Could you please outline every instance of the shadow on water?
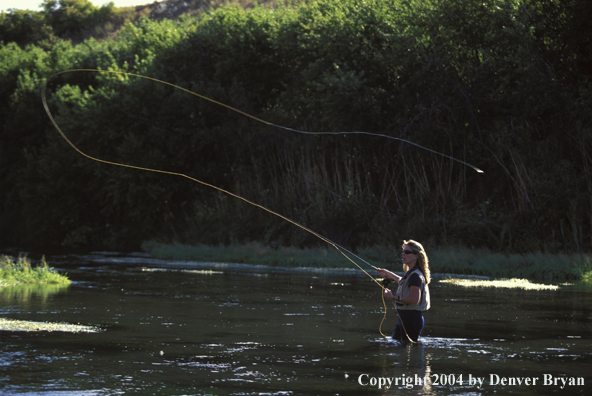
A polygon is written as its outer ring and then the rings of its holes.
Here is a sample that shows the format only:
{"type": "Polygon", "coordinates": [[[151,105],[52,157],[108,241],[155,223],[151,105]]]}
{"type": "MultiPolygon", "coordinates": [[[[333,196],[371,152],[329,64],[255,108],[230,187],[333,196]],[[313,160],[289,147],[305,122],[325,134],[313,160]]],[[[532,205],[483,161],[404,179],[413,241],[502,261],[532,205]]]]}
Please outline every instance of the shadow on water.
{"type": "MultiPolygon", "coordinates": [[[[591,326],[592,289],[580,285],[562,286],[558,291],[527,291],[503,289],[465,288],[433,281],[432,286],[433,307],[427,314],[421,345],[408,346],[380,336],[378,328],[383,315],[380,289],[365,277],[354,273],[289,271],[278,269],[180,263],[173,264],[139,258],[123,263],[109,256],[54,262],[52,266],[65,268],[74,282],[70,287],[53,291],[3,291],[0,295],[0,315],[16,319],[76,323],[100,326],[103,331],[94,334],[40,333],[2,333],[0,349],[0,394],[151,395],[312,395],[415,394],[432,395],[525,394],[588,393],[592,365],[591,326]],[[542,384],[546,374],[558,379],[583,378],[586,385],[542,384]],[[509,384],[513,377],[538,378],[536,385],[509,384]]],[[[390,309],[382,331],[391,332],[398,318],[390,309]]]]}

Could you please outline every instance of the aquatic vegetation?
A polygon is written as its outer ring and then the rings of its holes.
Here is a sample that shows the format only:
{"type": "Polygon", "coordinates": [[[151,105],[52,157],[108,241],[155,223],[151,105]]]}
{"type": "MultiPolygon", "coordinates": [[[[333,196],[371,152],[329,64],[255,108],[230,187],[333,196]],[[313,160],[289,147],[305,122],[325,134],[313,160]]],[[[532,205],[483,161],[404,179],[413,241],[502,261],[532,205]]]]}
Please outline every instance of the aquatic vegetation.
{"type": "Polygon", "coordinates": [[[446,279],[439,281],[445,283],[449,283],[465,287],[483,287],[506,288],[518,288],[528,290],[556,290],[560,287],[556,285],[549,285],[532,283],[526,279],[518,279],[514,278],[510,279],[488,280],[459,279],[454,278],[450,279],[446,279]]]}
{"type": "Polygon", "coordinates": [[[588,255],[587,257],[586,255],[586,260],[582,262],[579,266],[579,270],[581,279],[587,282],[592,282],[592,256],[588,255]]]}
{"type": "Polygon", "coordinates": [[[143,272],[176,272],[192,274],[207,275],[220,274],[224,274],[224,272],[222,271],[206,270],[194,270],[186,269],[156,268],[152,268],[142,267],[140,270],[143,272]]]}
{"type": "Polygon", "coordinates": [[[540,252],[520,254],[507,254],[495,252],[484,249],[472,249],[461,247],[447,247],[430,250],[430,265],[433,272],[478,275],[482,275],[500,278],[532,278],[555,279],[583,279],[586,272],[592,272],[592,256],[585,254],[553,254],[540,252]]]}
{"type": "MultiPolygon", "coordinates": [[[[441,274],[476,275],[501,278],[585,279],[592,279],[592,256],[584,254],[551,254],[547,253],[505,254],[482,249],[472,249],[464,247],[435,247],[428,250],[432,274],[441,274]]],[[[301,249],[296,247],[268,246],[258,243],[212,246],[202,245],[170,244],[154,242],[146,242],[142,246],[145,251],[155,258],[173,260],[189,260],[294,267],[350,269],[356,268],[333,247],[301,249]]],[[[371,264],[401,271],[399,247],[389,247],[382,244],[358,249],[358,255],[371,264]]]]}
{"type": "Polygon", "coordinates": [[[141,247],[153,257],[161,259],[210,261],[258,265],[264,265],[286,267],[342,268],[352,268],[353,266],[343,255],[330,246],[323,248],[308,248],[302,249],[295,247],[274,247],[255,242],[241,245],[218,246],[175,244],[169,244],[153,242],[146,242],[141,247]]]}
{"type": "Polygon", "coordinates": [[[7,319],[5,318],[0,318],[0,331],[18,331],[31,332],[38,331],[59,332],[82,333],[96,333],[100,331],[99,327],[84,325],[63,323],[41,322],[7,319]]]}
{"type": "MultiPolygon", "coordinates": [[[[60,274],[54,269],[49,267],[44,257],[34,269],[29,258],[21,256],[15,261],[10,257],[3,254],[0,258],[0,280],[1,294],[4,299],[28,300],[32,294],[40,294],[42,299],[67,287],[72,282],[65,276],[60,274]]],[[[45,331],[51,332],[55,331],[75,333],[90,333],[99,331],[98,327],[76,324],[45,322],[39,322],[0,318],[0,331],[22,331],[26,332],[45,331]]]]}
{"type": "Polygon", "coordinates": [[[42,258],[41,263],[34,268],[32,267],[31,262],[28,258],[21,256],[15,261],[9,256],[4,255],[0,257],[0,287],[21,284],[41,283],[54,284],[69,284],[71,281],[65,276],[59,273],[54,269],[49,267],[44,258],[42,258]]]}

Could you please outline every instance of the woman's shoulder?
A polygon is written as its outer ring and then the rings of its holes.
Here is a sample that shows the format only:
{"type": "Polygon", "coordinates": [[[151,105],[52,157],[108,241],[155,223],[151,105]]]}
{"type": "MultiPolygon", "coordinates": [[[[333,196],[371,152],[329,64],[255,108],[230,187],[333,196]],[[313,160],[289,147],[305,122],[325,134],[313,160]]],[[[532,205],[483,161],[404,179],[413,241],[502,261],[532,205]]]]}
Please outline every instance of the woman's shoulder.
{"type": "Polygon", "coordinates": [[[411,285],[413,283],[418,284],[425,283],[425,277],[422,272],[418,269],[414,269],[414,270],[407,274],[405,275],[408,275],[408,281],[411,285]]]}

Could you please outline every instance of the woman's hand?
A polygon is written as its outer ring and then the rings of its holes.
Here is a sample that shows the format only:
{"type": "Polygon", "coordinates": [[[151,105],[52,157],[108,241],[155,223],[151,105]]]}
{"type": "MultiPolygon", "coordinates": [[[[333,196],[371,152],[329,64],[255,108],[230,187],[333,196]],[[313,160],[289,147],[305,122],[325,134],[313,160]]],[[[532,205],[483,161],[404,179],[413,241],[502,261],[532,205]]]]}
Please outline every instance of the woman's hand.
{"type": "Polygon", "coordinates": [[[384,290],[384,295],[385,299],[390,300],[395,300],[395,297],[390,289],[386,288],[384,290]]]}
{"type": "Polygon", "coordinates": [[[383,278],[387,278],[392,280],[398,283],[401,278],[401,277],[388,270],[381,268],[376,268],[376,269],[378,276],[379,276],[383,278]]]}

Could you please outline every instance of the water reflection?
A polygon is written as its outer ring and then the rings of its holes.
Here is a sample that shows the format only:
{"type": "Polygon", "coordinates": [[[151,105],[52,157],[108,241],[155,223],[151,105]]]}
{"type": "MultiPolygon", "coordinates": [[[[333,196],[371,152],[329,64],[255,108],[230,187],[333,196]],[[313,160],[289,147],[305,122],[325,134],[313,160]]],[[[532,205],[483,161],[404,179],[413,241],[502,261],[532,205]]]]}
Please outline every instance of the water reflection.
{"type": "Polygon", "coordinates": [[[4,306],[7,304],[18,302],[20,305],[24,302],[29,301],[33,298],[38,301],[47,302],[50,297],[61,293],[65,293],[70,286],[69,284],[22,284],[18,285],[15,285],[0,287],[0,303],[4,306]]]}
{"type": "MultiPolygon", "coordinates": [[[[379,378],[383,378],[382,382],[384,385],[380,388],[385,391],[383,394],[393,394],[392,391],[412,390],[419,394],[431,394],[432,390],[431,381],[431,354],[426,352],[426,347],[425,338],[422,342],[415,344],[402,344],[397,341],[386,339],[381,339],[380,342],[382,346],[382,368],[379,378]]],[[[358,383],[372,383],[372,378],[369,374],[368,377],[358,377],[358,383]]],[[[380,383],[375,387],[380,387],[380,383]]]]}

